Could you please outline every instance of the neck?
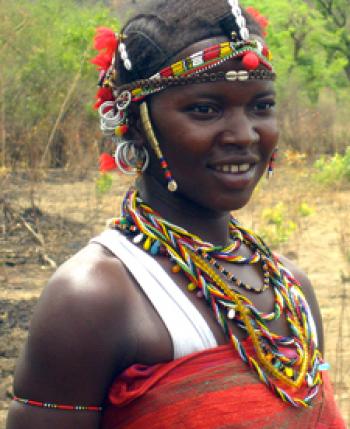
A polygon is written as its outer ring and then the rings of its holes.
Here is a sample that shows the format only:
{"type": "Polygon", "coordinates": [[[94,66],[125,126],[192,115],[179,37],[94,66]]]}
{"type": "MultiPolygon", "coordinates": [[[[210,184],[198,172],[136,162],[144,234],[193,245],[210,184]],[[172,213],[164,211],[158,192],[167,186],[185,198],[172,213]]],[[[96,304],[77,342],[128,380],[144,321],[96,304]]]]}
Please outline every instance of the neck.
{"type": "Polygon", "coordinates": [[[177,225],[198,236],[204,241],[223,246],[228,244],[230,240],[229,230],[230,212],[216,212],[210,209],[200,206],[178,193],[170,193],[164,186],[151,176],[145,174],[136,181],[136,187],[143,201],[162,216],[166,220],[177,225]]]}

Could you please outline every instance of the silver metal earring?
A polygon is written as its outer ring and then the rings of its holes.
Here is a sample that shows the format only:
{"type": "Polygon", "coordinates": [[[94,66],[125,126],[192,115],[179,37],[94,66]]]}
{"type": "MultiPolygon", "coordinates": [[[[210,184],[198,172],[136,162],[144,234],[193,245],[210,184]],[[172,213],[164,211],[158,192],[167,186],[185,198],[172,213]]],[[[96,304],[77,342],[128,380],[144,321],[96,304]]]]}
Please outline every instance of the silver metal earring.
{"type": "Polygon", "coordinates": [[[134,175],[142,173],[146,170],[149,164],[150,159],[149,154],[146,148],[142,146],[141,148],[137,147],[134,141],[121,141],[117,146],[115,154],[115,161],[118,168],[121,172],[127,175],[134,175]]]}
{"type": "Polygon", "coordinates": [[[124,118],[122,113],[119,109],[115,115],[115,102],[111,101],[107,101],[101,105],[99,109],[100,123],[100,127],[104,135],[112,137],[115,135],[115,129],[122,123],[124,118]]]}

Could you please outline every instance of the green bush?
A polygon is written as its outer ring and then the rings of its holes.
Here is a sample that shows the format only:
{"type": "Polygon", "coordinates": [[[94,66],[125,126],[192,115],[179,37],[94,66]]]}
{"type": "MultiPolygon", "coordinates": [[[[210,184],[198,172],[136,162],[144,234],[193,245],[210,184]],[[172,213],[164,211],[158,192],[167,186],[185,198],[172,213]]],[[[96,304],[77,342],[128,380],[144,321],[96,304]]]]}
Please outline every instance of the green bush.
{"type": "Polygon", "coordinates": [[[316,161],[314,165],[316,172],[314,175],[315,181],[326,184],[332,184],[338,182],[343,182],[345,181],[350,182],[350,145],[346,150],[344,155],[336,154],[330,158],[322,157],[316,161]]]}
{"type": "Polygon", "coordinates": [[[111,188],[113,184],[113,179],[112,175],[107,173],[102,173],[96,181],[96,193],[98,197],[101,197],[108,192],[111,188]]]}
{"type": "Polygon", "coordinates": [[[303,202],[299,205],[298,210],[298,214],[302,217],[306,217],[310,216],[314,214],[315,210],[311,207],[305,202],[303,202]]]}
{"type": "Polygon", "coordinates": [[[270,208],[264,209],[262,216],[265,225],[259,229],[260,234],[264,240],[272,246],[277,246],[283,243],[286,243],[296,230],[298,225],[292,220],[287,218],[287,210],[284,204],[281,202],[270,208]]]}

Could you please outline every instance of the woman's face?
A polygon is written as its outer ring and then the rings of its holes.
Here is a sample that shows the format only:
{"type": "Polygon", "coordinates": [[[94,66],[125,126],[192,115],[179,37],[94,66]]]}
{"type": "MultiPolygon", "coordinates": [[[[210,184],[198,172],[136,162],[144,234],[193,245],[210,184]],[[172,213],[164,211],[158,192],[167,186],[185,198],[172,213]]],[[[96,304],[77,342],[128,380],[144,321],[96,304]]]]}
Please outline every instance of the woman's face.
{"type": "MultiPolygon", "coordinates": [[[[278,139],[278,130],[276,122],[274,85],[271,81],[252,80],[244,82],[229,82],[225,81],[193,84],[166,90],[152,97],[150,104],[151,115],[155,131],[165,158],[179,187],[178,193],[197,205],[216,211],[226,211],[239,209],[248,202],[257,183],[265,171],[278,139]]],[[[231,60],[214,70],[228,72],[226,71],[242,69],[241,61],[231,60]]],[[[149,172],[157,177],[160,173],[159,168],[149,172]]],[[[203,48],[196,44],[191,53],[203,48]]]]}

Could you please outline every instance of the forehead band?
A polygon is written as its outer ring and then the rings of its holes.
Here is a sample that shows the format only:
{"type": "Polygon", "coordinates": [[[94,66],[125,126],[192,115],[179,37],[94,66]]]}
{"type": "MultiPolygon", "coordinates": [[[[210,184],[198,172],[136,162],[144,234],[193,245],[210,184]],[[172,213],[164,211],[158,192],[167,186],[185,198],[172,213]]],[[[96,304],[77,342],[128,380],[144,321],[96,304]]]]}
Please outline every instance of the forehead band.
{"type": "Polygon", "coordinates": [[[105,80],[105,84],[113,89],[113,96],[117,99],[128,90],[131,94],[131,102],[136,101],[140,101],[147,96],[165,89],[170,86],[175,86],[180,84],[208,82],[214,82],[219,80],[236,81],[244,81],[252,79],[276,79],[270,62],[271,54],[267,47],[263,45],[260,41],[254,40],[252,41],[230,42],[223,42],[200,51],[161,70],[161,71],[147,79],[143,79],[118,87],[114,83],[113,71],[111,71],[111,75],[105,80]],[[237,73],[233,71],[226,76],[220,72],[216,73],[210,71],[229,60],[238,58],[242,60],[242,64],[246,70],[242,70],[237,73]],[[261,65],[265,69],[256,69],[261,65]]]}

